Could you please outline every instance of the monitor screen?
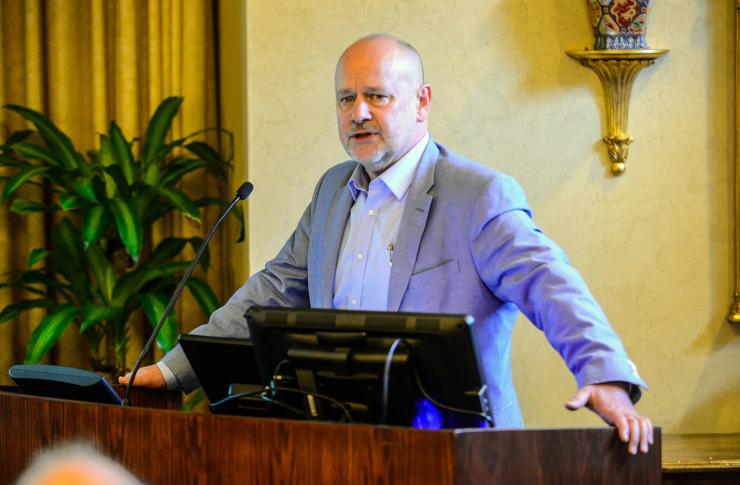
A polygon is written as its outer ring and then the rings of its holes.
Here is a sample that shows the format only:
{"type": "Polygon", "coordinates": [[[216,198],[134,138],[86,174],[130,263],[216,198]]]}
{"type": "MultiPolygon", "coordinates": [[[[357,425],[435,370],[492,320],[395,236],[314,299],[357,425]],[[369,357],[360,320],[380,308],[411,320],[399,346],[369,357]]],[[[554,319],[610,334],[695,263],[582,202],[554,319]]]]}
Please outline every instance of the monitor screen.
{"type": "Polygon", "coordinates": [[[472,317],[463,315],[276,308],[255,306],[247,310],[246,316],[262,381],[271,391],[264,396],[283,417],[411,426],[422,428],[484,427],[492,424],[486,398],[486,388],[481,379],[469,326],[473,323],[472,317]]]}

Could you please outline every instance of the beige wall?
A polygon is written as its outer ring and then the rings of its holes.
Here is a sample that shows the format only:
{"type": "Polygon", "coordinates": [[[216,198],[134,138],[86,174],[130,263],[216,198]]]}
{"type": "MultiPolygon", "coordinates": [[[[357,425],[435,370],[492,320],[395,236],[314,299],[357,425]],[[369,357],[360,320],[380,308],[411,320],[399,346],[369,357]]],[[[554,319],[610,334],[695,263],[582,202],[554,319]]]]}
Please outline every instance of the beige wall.
{"type": "MultiPolygon", "coordinates": [[[[310,198],[315,181],[329,166],[346,158],[336,136],[333,102],[333,71],[337,55],[355,38],[374,31],[394,33],[415,45],[425,59],[427,78],[435,90],[431,127],[433,136],[461,153],[517,177],[527,192],[538,224],[563,247],[586,278],[650,386],[639,407],[668,432],[740,432],[740,331],[723,321],[732,293],[731,252],[731,136],[733,113],[733,6],[731,1],[709,0],[654,1],[648,36],[650,46],[672,49],[669,55],[641,74],[634,86],[629,126],[634,141],[624,177],[610,177],[602,137],[604,123],[602,91],[595,75],[564,55],[564,51],[592,44],[584,0],[528,2],[518,0],[334,1],[303,0],[277,1],[250,0],[246,3],[247,100],[248,174],[256,189],[249,203],[250,269],[255,271],[282,246],[310,198]]],[[[597,425],[600,421],[586,412],[567,414],[562,405],[576,387],[566,368],[534,327],[522,319],[515,333],[514,372],[526,421],[532,427],[597,425]]]]}

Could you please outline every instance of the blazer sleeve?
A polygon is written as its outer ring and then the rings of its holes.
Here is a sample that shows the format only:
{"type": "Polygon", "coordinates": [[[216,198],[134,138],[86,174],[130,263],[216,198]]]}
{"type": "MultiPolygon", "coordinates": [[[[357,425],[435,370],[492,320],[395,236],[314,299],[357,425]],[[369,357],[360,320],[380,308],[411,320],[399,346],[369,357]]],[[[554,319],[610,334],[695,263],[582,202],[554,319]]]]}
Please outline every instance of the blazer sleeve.
{"type": "Polygon", "coordinates": [[[634,385],[633,399],[639,398],[639,386],[647,387],[629,359],[622,343],[610,325],[605,314],[592,295],[582,277],[570,264],[564,252],[535,225],[522,189],[513,179],[499,174],[491,180],[480,193],[471,216],[471,248],[479,274],[492,293],[501,300],[514,303],[529,320],[544,333],[548,341],[564,360],[576,379],[578,386],[610,381],[623,381],[634,385]]]}

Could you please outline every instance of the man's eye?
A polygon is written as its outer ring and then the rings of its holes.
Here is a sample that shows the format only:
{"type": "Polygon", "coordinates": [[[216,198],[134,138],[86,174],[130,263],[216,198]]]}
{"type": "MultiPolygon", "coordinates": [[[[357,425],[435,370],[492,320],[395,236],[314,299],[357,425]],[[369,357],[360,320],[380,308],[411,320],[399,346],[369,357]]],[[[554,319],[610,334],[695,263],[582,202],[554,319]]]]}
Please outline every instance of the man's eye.
{"type": "Polygon", "coordinates": [[[346,96],[341,98],[340,98],[338,103],[340,107],[346,107],[351,105],[354,101],[354,97],[352,96],[346,96]]]}
{"type": "Polygon", "coordinates": [[[371,94],[367,97],[373,104],[378,105],[384,105],[388,103],[390,98],[386,95],[380,94],[371,94]]]}

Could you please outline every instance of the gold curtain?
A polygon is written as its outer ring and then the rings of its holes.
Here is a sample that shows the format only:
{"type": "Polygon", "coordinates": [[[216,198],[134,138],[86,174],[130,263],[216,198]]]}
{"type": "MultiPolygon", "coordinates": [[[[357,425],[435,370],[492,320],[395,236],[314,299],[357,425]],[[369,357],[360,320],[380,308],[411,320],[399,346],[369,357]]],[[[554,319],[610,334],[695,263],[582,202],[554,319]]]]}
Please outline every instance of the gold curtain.
{"type": "MultiPolygon", "coordinates": [[[[172,95],[184,96],[184,105],[173,125],[173,136],[178,137],[205,127],[219,126],[218,83],[215,20],[217,2],[205,0],[0,0],[0,104],[21,104],[43,112],[71,137],[80,153],[95,145],[98,133],[105,132],[111,119],[115,119],[127,137],[143,136],[147,121],[161,100],[172,95]]],[[[0,274],[25,268],[28,250],[46,245],[48,221],[42,216],[27,217],[11,214],[3,206],[0,210],[0,274]]],[[[27,339],[43,314],[35,313],[13,322],[0,325],[0,383],[8,383],[7,367],[22,361],[27,339]]],[[[227,252],[233,241],[214,241],[210,246],[212,263],[207,279],[221,299],[235,286],[227,252]]],[[[89,352],[80,336],[71,327],[49,355],[50,362],[87,368],[89,352]]],[[[156,229],[155,240],[168,235],[204,235],[217,213],[206,213],[201,228],[174,215],[156,229]]],[[[232,191],[215,180],[196,178],[184,180],[182,188],[194,197],[229,195],[232,191]]],[[[186,293],[177,310],[178,319],[186,331],[206,319],[186,293]]],[[[141,348],[146,332],[141,319],[136,319],[127,357],[129,368],[141,348]]],[[[26,125],[19,117],[0,109],[0,140],[26,125]]],[[[0,306],[4,306],[20,296],[4,289],[0,295],[0,306]]],[[[215,134],[208,142],[218,145],[220,140],[215,134]]],[[[233,227],[221,234],[234,234],[233,227]]]]}

